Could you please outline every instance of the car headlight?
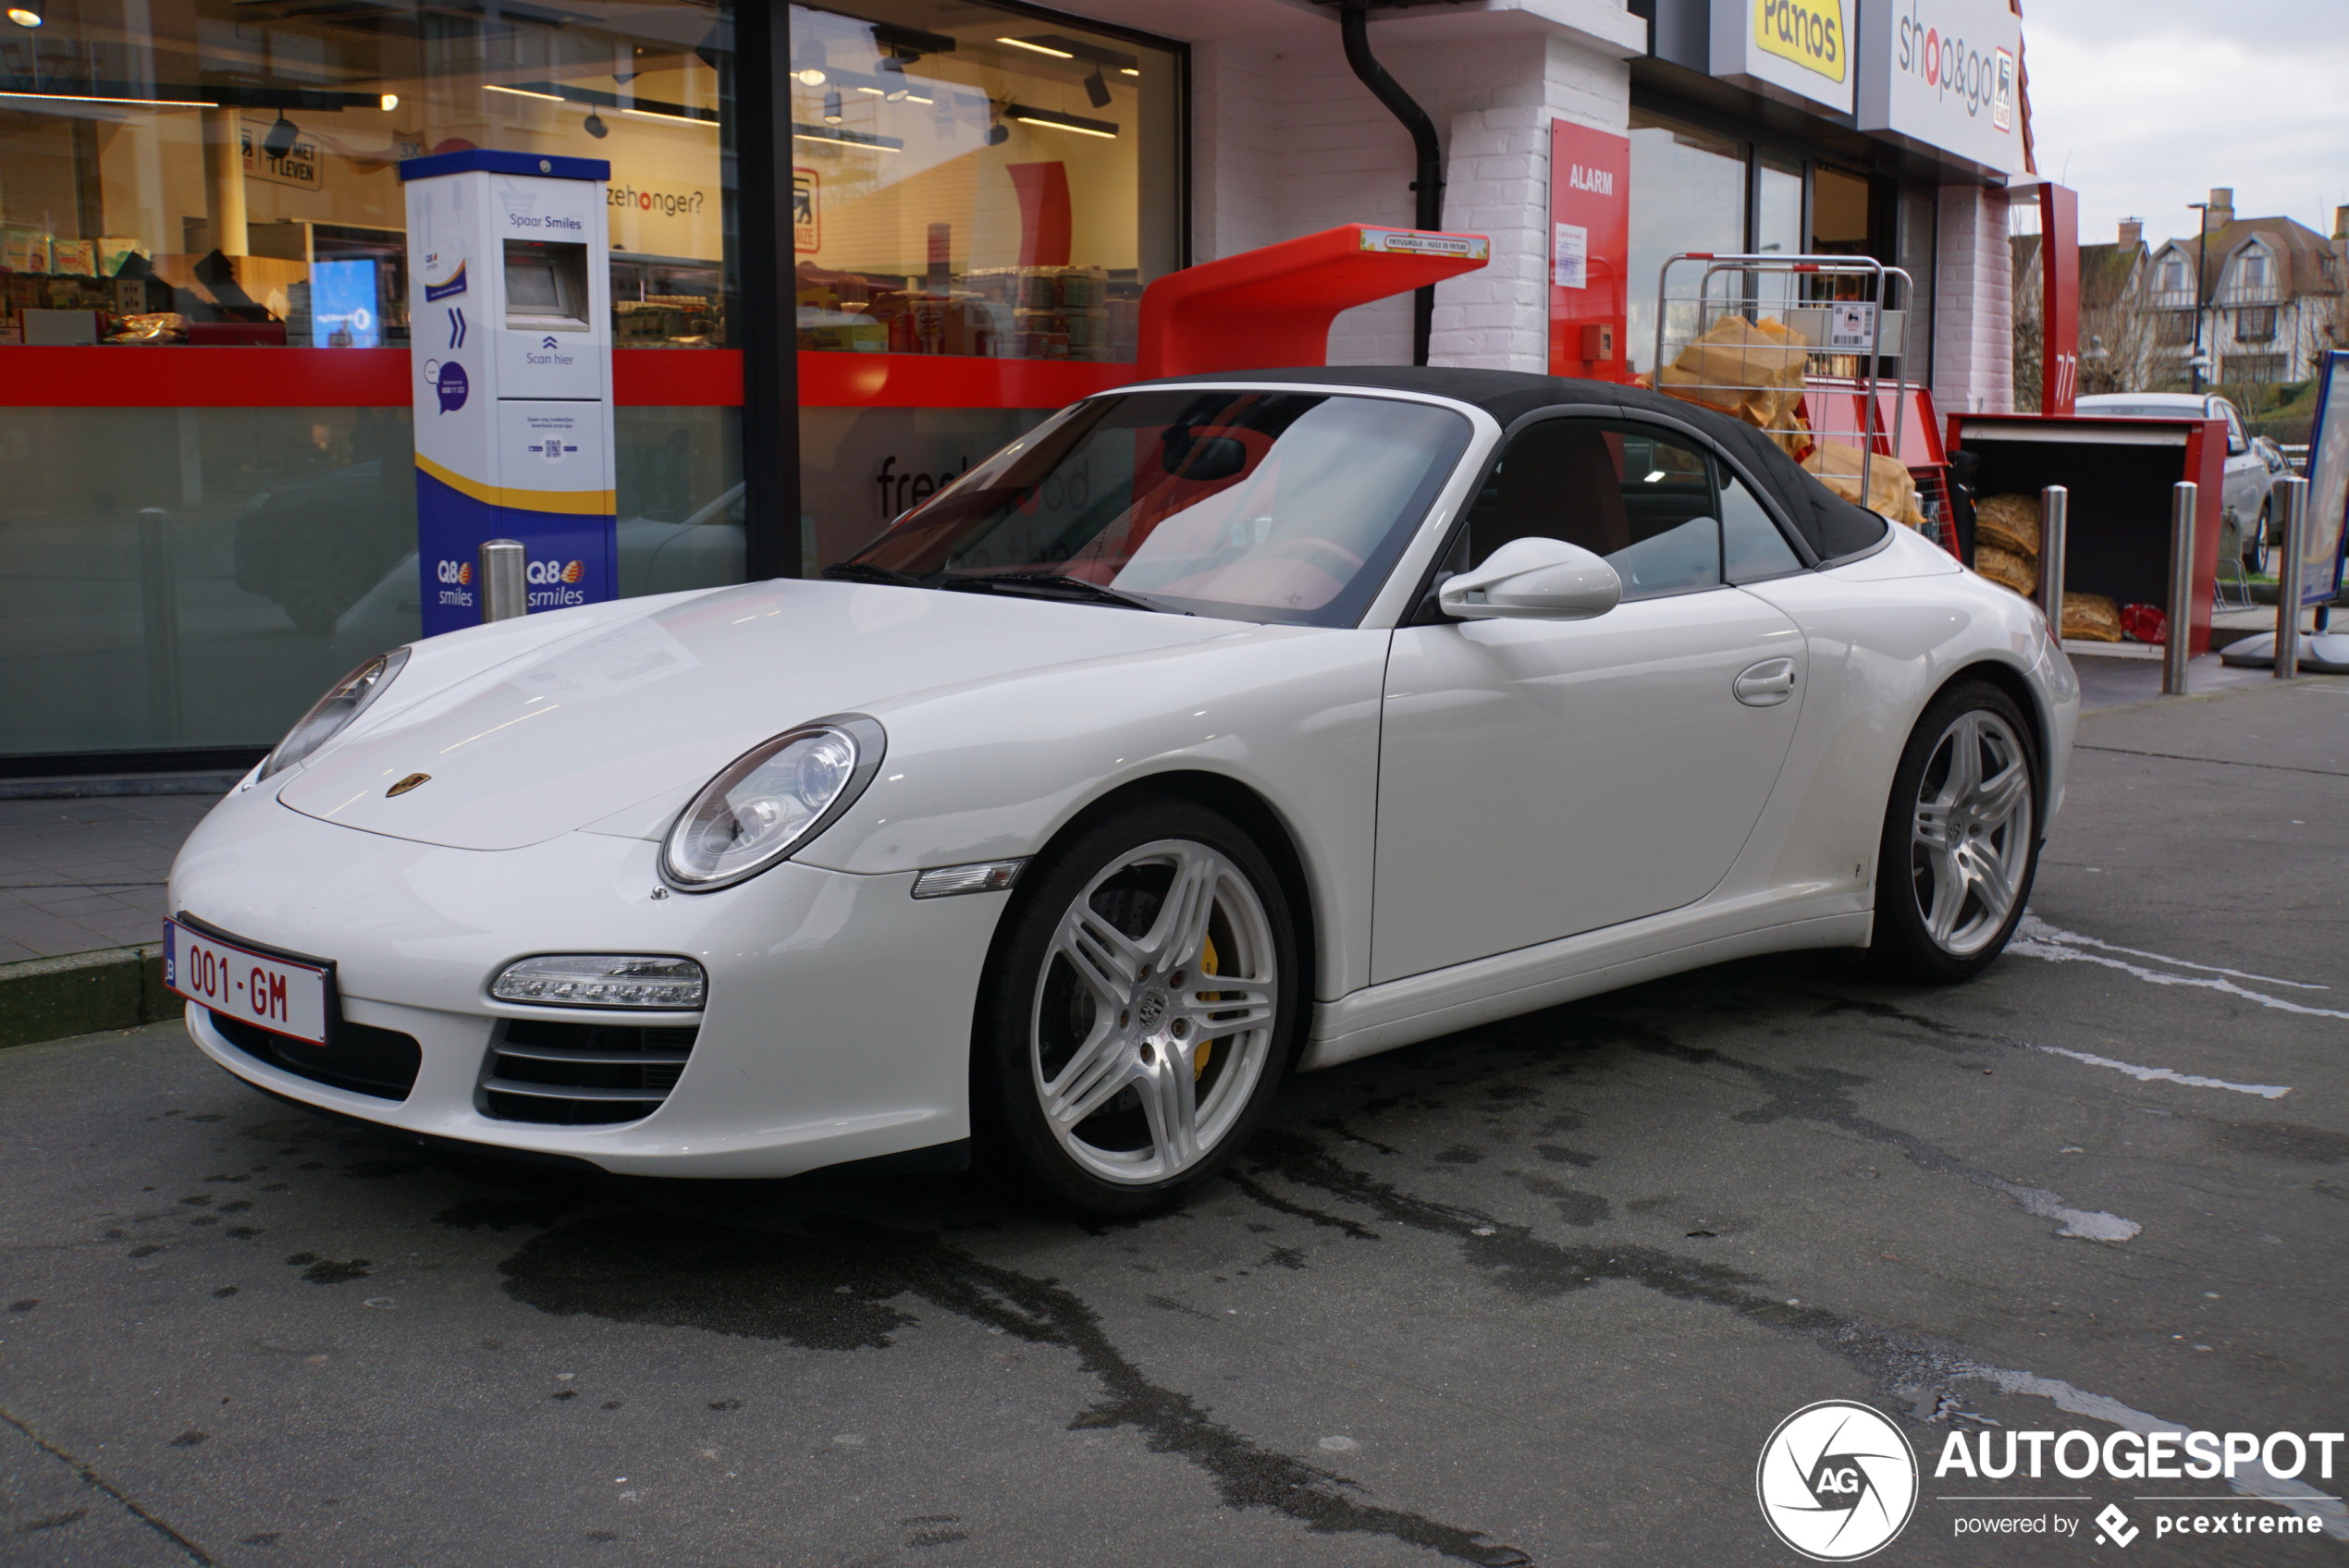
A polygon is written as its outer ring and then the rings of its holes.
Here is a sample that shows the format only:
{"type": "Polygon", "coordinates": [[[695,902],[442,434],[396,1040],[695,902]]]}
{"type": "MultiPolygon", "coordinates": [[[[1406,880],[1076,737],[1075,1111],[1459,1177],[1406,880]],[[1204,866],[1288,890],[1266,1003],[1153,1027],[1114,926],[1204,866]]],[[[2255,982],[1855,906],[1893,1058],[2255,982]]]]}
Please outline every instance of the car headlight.
{"type": "Polygon", "coordinates": [[[403,646],[367,660],[334,684],[295,725],[264,761],[259,778],[265,778],[301,763],[351,723],[380,694],[408,661],[412,649],[403,646]]]}
{"type": "Polygon", "coordinates": [[[887,741],[879,723],[864,716],[842,714],[813,721],[761,743],[732,762],[698,792],[671,827],[664,843],[660,865],[665,880],[683,892],[710,890],[738,883],[782,860],[823,831],[852,805],[879,768],[887,741]]]}

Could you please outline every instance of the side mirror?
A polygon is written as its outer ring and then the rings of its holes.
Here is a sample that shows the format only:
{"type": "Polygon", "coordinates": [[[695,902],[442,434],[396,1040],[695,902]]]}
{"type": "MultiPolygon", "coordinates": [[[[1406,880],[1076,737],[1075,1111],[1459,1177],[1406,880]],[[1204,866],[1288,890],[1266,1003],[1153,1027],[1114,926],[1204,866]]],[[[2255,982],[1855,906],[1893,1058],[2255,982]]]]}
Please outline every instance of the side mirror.
{"type": "Polygon", "coordinates": [[[1607,613],[1620,602],[1623,591],[1620,577],[1605,559],[1580,546],[1547,537],[1524,537],[1503,545],[1474,569],[1447,579],[1438,591],[1438,604],[1445,614],[1466,619],[1506,619],[1579,620],[1607,613]]]}

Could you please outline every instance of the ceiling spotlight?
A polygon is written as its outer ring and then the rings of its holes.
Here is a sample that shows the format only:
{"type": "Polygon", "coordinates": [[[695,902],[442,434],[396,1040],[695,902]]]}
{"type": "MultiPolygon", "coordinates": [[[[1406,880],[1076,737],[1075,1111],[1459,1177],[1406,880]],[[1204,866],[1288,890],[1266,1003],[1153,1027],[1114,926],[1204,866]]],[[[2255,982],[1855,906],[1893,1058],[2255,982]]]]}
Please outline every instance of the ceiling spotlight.
{"type": "Polygon", "coordinates": [[[1095,108],[1107,107],[1112,101],[1112,93],[1100,67],[1096,67],[1085,80],[1084,86],[1090,103],[1095,108]]]}
{"type": "Polygon", "coordinates": [[[300,129],[281,113],[263,139],[263,148],[272,158],[282,159],[293,151],[300,139],[300,129]]]}
{"type": "Polygon", "coordinates": [[[609,134],[609,126],[597,114],[591,110],[585,116],[583,122],[583,127],[590,136],[599,140],[606,138],[609,134]]]}
{"type": "Polygon", "coordinates": [[[18,26],[29,29],[37,29],[44,23],[45,0],[11,0],[6,13],[9,20],[18,26]]]}
{"type": "Polygon", "coordinates": [[[400,102],[399,94],[394,93],[383,93],[379,99],[380,111],[387,113],[393,112],[399,107],[400,102]]]}
{"type": "Polygon", "coordinates": [[[811,67],[795,72],[796,80],[806,86],[822,86],[828,80],[826,73],[820,69],[811,67]]]}
{"type": "Polygon", "coordinates": [[[824,123],[828,125],[840,125],[843,118],[842,97],[837,88],[827,90],[822,117],[824,123]]]}

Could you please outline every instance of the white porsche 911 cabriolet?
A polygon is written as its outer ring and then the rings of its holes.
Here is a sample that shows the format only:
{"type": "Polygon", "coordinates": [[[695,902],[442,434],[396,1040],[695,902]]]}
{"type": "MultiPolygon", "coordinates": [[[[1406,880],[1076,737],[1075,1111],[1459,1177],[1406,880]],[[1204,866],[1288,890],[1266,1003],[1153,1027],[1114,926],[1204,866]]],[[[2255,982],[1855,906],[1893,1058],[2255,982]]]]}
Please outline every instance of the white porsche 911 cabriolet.
{"type": "Polygon", "coordinates": [[[200,1048],[267,1093],[407,1133],[643,1174],[771,1177],[858,1160],[894,1170],[959,1166],[978,1140],[1082,1208],[1125,1213],[1179,1199],[1232,1158],[1285,1076],[1676,971],[1775,949],[1863,946],[1910,977],[1953,982],[1988,964],[2021,918],[2079,712],[2076,679],[2036,608],[1907,530],[1837,498],[1749,426],[1642,389],[1489,371],[1329,369],[1191,377],[1122,388],[1067,408],[915,510],[822,581],[772,581],[535,615],[416,643],[354,670],[202,823],[172,872],[166,962],[200,1048]]]}

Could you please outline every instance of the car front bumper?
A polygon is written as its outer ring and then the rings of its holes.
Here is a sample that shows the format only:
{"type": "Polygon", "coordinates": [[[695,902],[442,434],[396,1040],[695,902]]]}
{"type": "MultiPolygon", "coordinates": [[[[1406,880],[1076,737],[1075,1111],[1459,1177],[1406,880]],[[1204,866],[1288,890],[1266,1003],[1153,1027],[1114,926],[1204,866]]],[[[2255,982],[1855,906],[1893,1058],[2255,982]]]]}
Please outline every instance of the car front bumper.
{"type": "Polygon", "coordinates": [[[189,1008],[189,1032],[200,1048],[234,1074],[280,1096],[419,1135],[584,1159],[614,1173],[766,1178],[953,1143],[967,1136],[968,1051],[974,999],[1004,895],[912,900],[913,873],[854,876],[788,863],[735,887],[698,896],[668,892],[656,873],[654,841],[574,831],[512,851],[460,851],[342,827],[290,811],[264,785],[225,800],[188,840],[171,874],[170,908],[247,942],[333,962],[342,1019],[412,1036],[422,1058],[412,1089],[399,1101],[333,1086],[266,1061],[232,1043],[199,1007],[189,1008]],[[501,1024],[519,1019],[698,1028],[685,1066],[664,1102],[641,1121],[557,1126],[491,1116],[482,1087],[501,1024]],[[559,952],[679,954],[697,959],[709,975],[706,1008],[698,1013],[534,1007],[492,999],[486,988],[502,967],[523,956],[559,952]]]}

